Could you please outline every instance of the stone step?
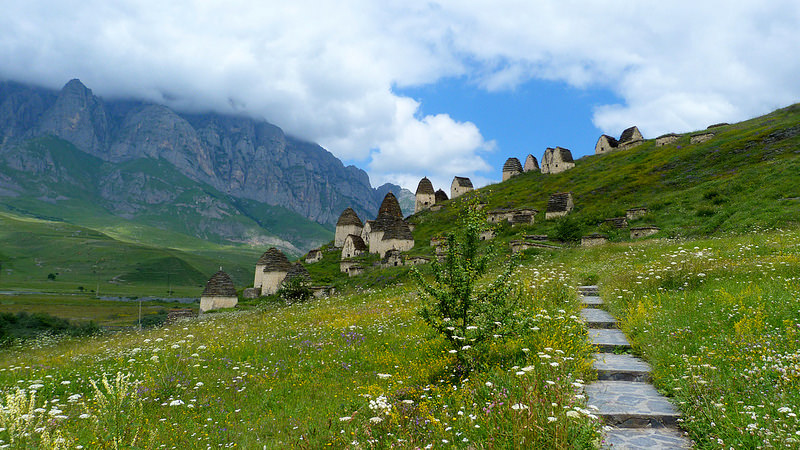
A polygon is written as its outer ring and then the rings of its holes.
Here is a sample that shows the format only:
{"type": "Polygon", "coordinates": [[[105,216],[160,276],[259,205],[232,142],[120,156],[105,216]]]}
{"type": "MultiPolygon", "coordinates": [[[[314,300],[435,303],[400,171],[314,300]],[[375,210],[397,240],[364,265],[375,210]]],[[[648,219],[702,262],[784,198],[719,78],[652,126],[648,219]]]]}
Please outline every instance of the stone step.
{"type": "Polygon", "coordinates": [[[599,297],[595,296],[582,296],[581,301],[582,305],[588,307],[594,307],[596,308],[604,304],[603,300],[599,297]]]}
{"type": "Polygon", "coordinates": [[[599,290],[598,286],[594,285],[589,285],[585,286],[578,286],[577,291],[582,295],[597,295],[599,290]]]}
{"type": "Polygon", "coordinates": [[[586,386],[585,391],[589,404],[598,408],[595,414],[601,418],[606,424],[622,428],[656,428],[676,425],[679,414],[676,408],[663,396],[658,393],[653,386],[647,383],[623,381],[597,381],[586,386]]]}
{"type": "Polygon", "coordinates": [[[591,343],[600,347],[601,351],[610,352],[619,349],[626,349],[630,348],[630,344],[623,333],[617,329],[588,329],[589,338],[591,343]]]}
{"type": "Polygon", "coordinates": [[[628,450],[649,450],[690,449],[693,444],[692,440],[685,436],[685,433],[678,429],[674,428],[618,428],[614,427],[607,431],[604,436],[602,448],[611,448],[617,450],[621,449],[628,450]]]}
{"type": "Polygon", "coordinates": [[[648,363],[634,356],[626,354],[598,353],[593,355],[594,359],[593,366],[597,373],[599,380],[631,381],[637,382],[650,382],[651,367],[648,363]]]}
{"type": "Polygon", "coordinates": [[[606,311],[596,308],[584,308],[580,313],[589,328],[616,328],[617,322],[615,318],[606,311]]]}

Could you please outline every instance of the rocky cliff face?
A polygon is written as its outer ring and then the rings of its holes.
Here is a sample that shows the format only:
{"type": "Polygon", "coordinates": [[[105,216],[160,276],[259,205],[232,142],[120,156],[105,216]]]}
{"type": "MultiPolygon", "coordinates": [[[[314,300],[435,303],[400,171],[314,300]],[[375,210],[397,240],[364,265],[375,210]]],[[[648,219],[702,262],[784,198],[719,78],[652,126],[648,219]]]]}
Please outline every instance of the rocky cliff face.
{"type": "MultiPolygon", "coordinates": [[[[346,167],[329,152],[317,145],[286,136],[281,129],[264,121],[216,114],[181,114],[161,105],[131,101],[106,101],[97,97],[78,80],[71,80],[58,92],[7,82],[0,83],[0,151],[34,138],[51,135],[70,142],[79,149],[104,161],[118,163],[144,158],[165,161],[190,179],[207,184],[230,196],[284,207],[316,222],[332,226],[344,208],[351,206],[363,217],[372,218],[386,192],[391,190],[400,198],[404,194],[398,186],[383,186],[378,190],[371,188],[366,172],[352,166],[346,167]]],[[[147,179],[112,174],[102,180],[103,196],[113,203],[116,198],[123,204],[146,204],[155,200],[153,191],[147,189],[147,179]],[[125,201],[132,191],[145,196],[136,202],[125,201]]],[[[52,170],[53,166],[28,169],[52,170]]],[[[16,161],[21,167],[32,162],[16,161]]]]}

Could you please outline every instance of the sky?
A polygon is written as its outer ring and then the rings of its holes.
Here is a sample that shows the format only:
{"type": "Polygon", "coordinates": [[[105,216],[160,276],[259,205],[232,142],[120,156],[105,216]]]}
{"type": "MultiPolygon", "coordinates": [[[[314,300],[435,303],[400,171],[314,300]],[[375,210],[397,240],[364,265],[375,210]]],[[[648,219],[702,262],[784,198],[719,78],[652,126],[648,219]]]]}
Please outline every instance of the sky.
{"type": "Polygon", "coordinates": [[[3,0],[0,18],[0,78],[57,88],[76,77],[103,98],[137,98],[163,103],[177,110],[244,114],[279,125],[287,134],[318,143],[345,162],[366,170],[374,187],[389,181],[414,190],[422,175],[447,192],[453,176],[469,176],[477,186],[499,181],[504,160],[512,156],[523,161],[529,153],[540,159],[546,147],[569,147],[575,158],[592,154],[598,137],[603,133],[618,137],[622,130],[635,124],[647,138],[702,129],[713,123],[742,121],[800,101],[800,4],[797,0],[677,1],[622,0],[606,1],[543,0],[441,1],[347,0],[327,1],[177,0],[3,0]]]}

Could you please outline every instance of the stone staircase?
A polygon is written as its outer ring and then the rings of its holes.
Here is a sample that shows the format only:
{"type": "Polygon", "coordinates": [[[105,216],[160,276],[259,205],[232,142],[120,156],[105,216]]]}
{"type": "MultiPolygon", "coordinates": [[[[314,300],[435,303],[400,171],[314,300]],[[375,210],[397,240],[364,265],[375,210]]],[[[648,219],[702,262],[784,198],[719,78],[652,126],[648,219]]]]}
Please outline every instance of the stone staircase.
{"type": "Polygon", "coordinates": [[[618,329],[616,319],[601,308],[604,302],[598,295],[597,286],[579,286],[579,291],[584,309],[580,312],[589,329],[589,337],[601,352],[594,354],[594,365],[599,379],[585,387],[588,403],[598,408],[597,414],[608,426],[604,436],[604,448],[623,449],[689,449],[693,444],[676,425],[680,415],[677,409],[649,383],[651,368],[645,361],[623,352],[631,347],[623,333],[618,329]]]}

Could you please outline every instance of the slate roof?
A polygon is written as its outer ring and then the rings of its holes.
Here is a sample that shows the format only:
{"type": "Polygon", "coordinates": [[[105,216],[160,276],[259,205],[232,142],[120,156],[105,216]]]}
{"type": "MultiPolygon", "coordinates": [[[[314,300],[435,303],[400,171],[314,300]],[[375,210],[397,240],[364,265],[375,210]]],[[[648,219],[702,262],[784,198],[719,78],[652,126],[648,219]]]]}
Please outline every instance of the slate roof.
{"type": "Polygon", "coordinates": [[[264,272],[278,272],[287,271],[291,268],[291,264],[286,256],[279,250],[274,247],[272,247],[263,254],[255,265],[264,265],[264,272]]]}
{"type": "Polygon", "coordinates": [[[360,227],[363,227],[362,221],[360,219],[357,214],[352,208],[348,207],[341,214],[337,222],[337,226],[343,226],[356,225],[360,227]]]}
{"type": "Polygon", "coordinates": [[[610,147],[614,148],[618,147],[619,143],[616,138],[604,134],[602,135],[601,136],[601,140],[604,136],[610,147]]]}
{"type": "Polygon", "coordinates": [[[635,134],[641,134],[636,126],[635,126],[628,128],[623,131],[619,140],[619,142],[623,143],[634,140],[633,139],[635,134]]]}
{"type": "Polygon", "coordinates": [[[456,176],[455,175],[454,180],[458,186],[462,187],[466,187],[473,188],[473,185],[470,179],[466,177],[462,177],[456,176]]]}
{"type": "Polygon", "coordinates": [[[449,199],[447,194],[441,189],[440,189],[435,192],[435,202],[437,203],[448,200],[449,199]]]}
{"type": "Polygon", "coordinates": [[[420,181],[417,188],[415,195],[424,194],[435,194],[433,186],[431,182],[427,177],[423,177],[420,181]]]}
{"type": "Polygon", "coordinates": [[[522,172],[522,166],[519,160],[515,156],[507,159],[503,167],[502,172],[522,172]]]}
{"type": "Polygon", "coordinates": [[[221,269],[211,277],[207,283],[201,296],[222,296],[227,297],[238,296],[234,285],[229,275],[223,271],[221,269]]]}
{"type": "Polygon", "coordinates": [[[557,153],[560,155],[562,161],[565,162],[574,162],[572,155],[570,150],[565,148],[560,147],[556,147],[553,152],[554,154],[557,153]]]}
{"type": "Polygon", "coordinates": [[[403,240],[413,240],[413,236],[407,224],[402,219],[388,218],[381,223],[381,228],[384,232],[382,240],[388,240],[392,239],[403,240]]]}
{"type": "Polygon", "coordinates": [[[549,197],[547,205],[547,212],[560,212],[567,211],[568,204],[569,200],[572,196],[570,192],[554,193],[549,197]]]}
{"type": "Polygon", "coordinates": [[[368,251],[368,247],[360,236],[350,234],[345,238],[345,242],[349,239],[351,239],[353,243],[354,248],[359,251],[363,252],[368,251]]]}
{"type": "Polygon", "coordinates": [[[311,281],[311,276],[307,269],[301,263],[297,262],[291,267],[286,276],[283,282],[286,282],[294,278],[300,277],[307,281],[311,281]]]}
{"type": "Polygon", "coordinates": [[[403,214],[398,201],[392,192],[388,192],[385,197],[379,209],[378,213],[378,217],[376,218],[376,222],[381,220],[382,217],[396,217],[402,220],[403,214]]]}

